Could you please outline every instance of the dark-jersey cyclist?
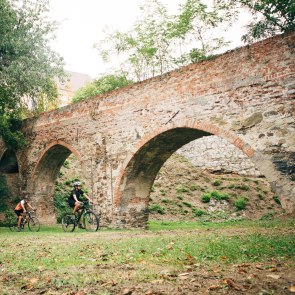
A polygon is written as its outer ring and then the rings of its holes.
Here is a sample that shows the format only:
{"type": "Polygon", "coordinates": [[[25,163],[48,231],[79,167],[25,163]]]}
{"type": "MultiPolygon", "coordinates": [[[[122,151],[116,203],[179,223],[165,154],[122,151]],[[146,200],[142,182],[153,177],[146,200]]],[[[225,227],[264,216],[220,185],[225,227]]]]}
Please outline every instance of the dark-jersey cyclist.
{"type": "Polygon", "coordinates": [[[29,194],[27,193],[23,193],[22,198],[22,199],[16,206],[14,210],[16,214],[18,217],[18,221],[17,225],[18,229],[16,230],[20,231],[21,220],[26,217],[27,207],[31,208],[34,212],[36,210],[30,205],[29,200],[29,194]]]}
{"type": "Polygon", "coordinates": [[[81,184],[78,180],[77,182],[74,182],[74,188],[69,198],[69,204],[72,209],[73,207],[73,213],[74,215],[76,211],[79,211],[79,209],[82,203],[81,201],[82,201],[84,197],[88,199],[88,200],[92,202],[91,198],[85,193],[84,193],[81,188],[81,184]]]}

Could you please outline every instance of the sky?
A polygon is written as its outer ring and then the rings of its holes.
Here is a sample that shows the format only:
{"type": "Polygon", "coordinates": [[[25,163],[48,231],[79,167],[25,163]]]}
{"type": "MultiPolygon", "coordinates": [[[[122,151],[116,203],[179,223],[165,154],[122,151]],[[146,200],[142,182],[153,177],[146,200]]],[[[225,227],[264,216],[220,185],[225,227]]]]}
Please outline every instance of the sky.
{"type": "MultiPolygon", "coordinates": [[[[93,78],[97,78],[101,74],[107,72],[108,66],[102,62],[97,50],[93,48],[93,45],[104,38],[104,28],[108,27],[122,31],[129,30],[140,15],[139,5],[145,0],[50,0],[50,10],[49,14],[51,19],[58,22],[59,26],[56,32],[56,39],[52,41],[52,49],[60,54],[64,59],[66,64],[64,69],[76,72],[87,74],[93,78]]],[[[186,0],[161,0],[171,13],[176,13],[179,4],[183,4],[186,0]]],[[[240,36],[239,28],[235,27],[230,35],[234,36],[240,36]]],[[[238,40],[235,40],[236,46],[240,45],[238,40]]],[[[243,24],[243,20],[239,23],[243,24]]]]}

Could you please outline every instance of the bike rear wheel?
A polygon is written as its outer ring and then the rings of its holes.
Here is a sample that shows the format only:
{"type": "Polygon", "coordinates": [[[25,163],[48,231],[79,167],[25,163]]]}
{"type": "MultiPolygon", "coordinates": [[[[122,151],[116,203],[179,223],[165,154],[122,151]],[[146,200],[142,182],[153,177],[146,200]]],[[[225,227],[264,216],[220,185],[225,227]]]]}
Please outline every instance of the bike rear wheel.
{"type": "Polygon", "coordinates": [[[74,215],[65,215],[62,219],[62,227],[65,233],[66,232],[72,232],[74,231],[76,226],[75,217],[74,215]]]}
{"type": "Polygon", "coordinates": [[[85,227],[86,231],[90,232],[94,232],[98,230],[99,226],[99,216],[95,213],[92,211],[90,210],[84,213],[82,221],[83,221],[83,226],[85,227]]]}
{"type": "Polygon", "coordinates": [[[30,217],[30,219],[28,221],[28,227],[31,232],[38,232],[40,229],[40,225],[39,220],[35,217],[30,217]]]}

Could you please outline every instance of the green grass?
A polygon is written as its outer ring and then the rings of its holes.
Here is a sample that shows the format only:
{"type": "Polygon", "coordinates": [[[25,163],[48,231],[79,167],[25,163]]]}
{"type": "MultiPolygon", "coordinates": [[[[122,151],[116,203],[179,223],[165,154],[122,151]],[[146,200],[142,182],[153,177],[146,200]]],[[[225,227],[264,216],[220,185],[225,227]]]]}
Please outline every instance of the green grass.
{"type": "MultiPolygon", "coordinates": [[[[11,232],[6,228],[0,228],[0,262],[2,278],[6,278],[5,285],[2,289],[3,294],[20,294],[27,283],[26,278],[35,280],[32,284],[36,294],[42,293],[44,289],[51,288],[59,292],[68,294],[70,290],[90,287],[99,288],[99,283],[112,281],[116,277],[117,284],[124,284],[126,279],[135,284],[142,282],[151,282],[158,277],[159,270],[167,270],[180,273],[184,271],[187,266],[201,264],[203,268],[212,265],[224,265],[251,262],[255,263],[275,259],[290,261],[295,258],[295,237],[293,229],[295,224],[294,218],[287,220],[273,220],[226,222],[219,223],[207,222],[169,222],[149,221],[149,230],[101,230],[96,233],[88,233],[79,229],[72,233],[64,233],[60,226],[42,227],[40,232],[32,233],[27,231],[19,233],[11,232]]],[[[97,291],[90,294],[109,294],[97,291]]]]}

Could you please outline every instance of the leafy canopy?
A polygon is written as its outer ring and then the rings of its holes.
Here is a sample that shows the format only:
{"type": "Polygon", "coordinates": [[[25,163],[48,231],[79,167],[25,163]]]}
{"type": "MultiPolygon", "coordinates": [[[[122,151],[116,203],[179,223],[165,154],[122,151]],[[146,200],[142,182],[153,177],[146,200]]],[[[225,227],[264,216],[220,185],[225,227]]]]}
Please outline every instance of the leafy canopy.
{"type": "Polygon", "coordinates": [[[159,0],[148,0],[140,6],[141,12],[140,18],[129,31],[125,32],[115,31],[108,32],[106,38],[96,45],[101,56],[105,62],[112,62],[116,61],[117,65],[123,75],[139,81],[155,76],[189,63],[193,61],[198,61],[204,59],[218,49],[226,44],[223,38],[218,36],[213,36],[211,31],[217,29],[222,22],[227,19],[219,5],[209,7],[200,0],[187,0],[184,5],[180,6],[178,15],[170,15],[164,5],[159,0]]]}
{"type": "Polygon", "coordinates": [[[57,97],[57,92],[54,80],[55,77],[62,78],[64,74],[63,69],[63,61],[57,54],[50,49],[49,41],[55,28],[54,24],[48,21],[46,17],[48,2],[44,0],[37,1],[29,0],[20,1],[16,0],[0,0],[0,133],[6,144],[12,148],[16,149],[23,145],[22,135],[15,126],[20,127],[19,121],[26,116],[42,111],[47,110],[49,104],[54,102],[57,97]]]}
{"type": "Polygon", "coordinates": [[[134,81],[128,80],[123,76],[121,75],[107,75],[100,78],[80,89],[74,94],[72,101],[75,102],[79,101],[101,94],[120,88],[132,83],[134,81]]]}
{"type": "Polygon", "coordinates": [[[249,11],[250,11],[254,18],[247,27],[247,33],[241,37],[244,42],[251,42],[276,35],[276,34],[285,33],[295,30],[295,0],[220,0],[219,3],[226,5],[228,10],[232,12],[232,11],[238,7],[240,7],[249,11]]]}

